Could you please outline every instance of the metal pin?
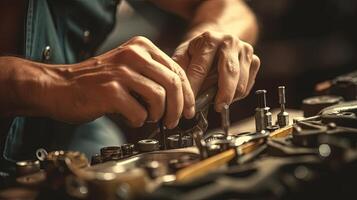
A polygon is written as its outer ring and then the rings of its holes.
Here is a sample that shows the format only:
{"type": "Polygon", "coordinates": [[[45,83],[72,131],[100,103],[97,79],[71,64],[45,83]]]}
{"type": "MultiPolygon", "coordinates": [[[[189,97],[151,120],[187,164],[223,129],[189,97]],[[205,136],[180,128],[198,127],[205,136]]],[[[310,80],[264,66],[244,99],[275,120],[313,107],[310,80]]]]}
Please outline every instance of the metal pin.
{"type": "Polygon", "coordinates": [[[286,99],[285,94],[285,86],[279,86],[278,89],[279,98],[279,102],[281,110],[278,114],[277,117],[278,121],[278,125],[281,127],[284,127],[288,125],[289,123],[289,115],[285,110],[286,99]]]}
{"type": "Polygon", "coordinates": [[[227,104],[223,106],[223,110],[221,112],[221,125],[225,135],[225,139],[227,137],[229,133],[230,121],[229,104],[228,106],[227,104]]]}
{"type": "Polygon", "coordinates": [[[255,110],[255,118],[256,132],[259,133],[265,133],[265,130],[267,126],[266,121],[267,123],[265,115],[267,111],[266,108],[266,95],[267,91],[265,90],[257,90],[255,93],[257,97],[258,102],[257,103],[258,105],[256,109],[255,110]]]}

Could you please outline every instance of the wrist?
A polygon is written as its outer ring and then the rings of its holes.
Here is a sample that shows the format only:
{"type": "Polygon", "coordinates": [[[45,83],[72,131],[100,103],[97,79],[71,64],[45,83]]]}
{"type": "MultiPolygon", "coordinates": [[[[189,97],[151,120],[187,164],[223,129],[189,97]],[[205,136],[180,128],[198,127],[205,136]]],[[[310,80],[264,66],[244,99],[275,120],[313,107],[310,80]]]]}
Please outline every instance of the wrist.
{"type": "Polygon", "coordinates": [[[62,92],[65,86],[68,85],[67,81],[64,76],[61,76],[60,69],[54,66],[25,60],[21,60],[19,61],[15,61],[15,65],[14,65],[17,69],[14,70],[13,84],[14,92],[14,102],[19,102],[14,106],[15,110],[14,114],[18,115],[33,116],[37,116],[52,117],[53,111],[57,106],[61,97],[62,92]]]}

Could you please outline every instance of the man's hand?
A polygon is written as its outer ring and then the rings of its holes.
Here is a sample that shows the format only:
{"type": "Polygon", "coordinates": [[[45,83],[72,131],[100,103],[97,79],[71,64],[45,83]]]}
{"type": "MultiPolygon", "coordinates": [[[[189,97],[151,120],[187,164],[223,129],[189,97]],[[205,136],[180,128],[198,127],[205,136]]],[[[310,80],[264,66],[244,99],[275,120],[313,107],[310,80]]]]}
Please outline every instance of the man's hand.
{"type": "Polygon", "coordinates": [[[209,87],[204,84],[213,84],[211,79],[211,83],[207,83],[208,77],[211,75],[210,72],[218,72],[218,92],[215,101],[215,108],[219,113],[222,109],[224,104],[230,104],[235,100],[242,99],[248,95],[254,84],[256,76],[260,66],[260,60],[254,53],[253,47],[249,44],[230,34],[219,32],[208,31],[185,42],[179,46],[173,56],[173,58],[185,71],[195,96],[204,87],[209,87]]]}
{"type": "MultiPolygon", "coordinates": [[[[2,112],[8,115],[39,115],[53,118],[57,120],[73,123],[78,123],[93,120],[105,114],[114,113],[122,114],[134,127],[142,126],[145,121],[155,122],[163,117],[164,123],[168,128],[173,128],[177,125],[182,113],[187,118],[192,118],[195,112],[194,107],[195,102],[193,93],[185,73],[181,67],[146,38],[142,37],[136,37],[121,46],[104,54],[74,65],[49,65],[32,62],[16,58],[8,58],[1,63],[8,65],[13,64],[9,69],[3,68],[3,72],[8,72],[14,89],[10,91],[16,91],[16,98],[25,102],[10,110],[2,106],[2,112]],[[20,107],[26,104],[26,109],[20,107]],[[15,60],[13,63],[8,60],[15,60]]],[[[4,81],[9,82],[4,75],[4,81]]]]}

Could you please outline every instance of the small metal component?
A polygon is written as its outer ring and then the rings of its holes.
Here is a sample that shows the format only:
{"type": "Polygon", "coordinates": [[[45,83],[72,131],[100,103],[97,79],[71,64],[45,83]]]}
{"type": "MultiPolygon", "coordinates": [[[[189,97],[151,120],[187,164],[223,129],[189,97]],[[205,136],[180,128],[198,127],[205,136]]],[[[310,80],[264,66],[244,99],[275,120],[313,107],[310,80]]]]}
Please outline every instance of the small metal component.
{"type": "Polygon", "coordinates": [[[95,165],[103,162],[102,157],[100,154],[96,154],[92,156],[91,159],[91,165],[95,165]]]}
{"type": "Polygon", "coordinates": [[[178,157],[180,158],[170,160],[168,165],[172,170],[176,171],[189,166],[197,162],[198,162],[198,160],[192,157],[187,155],[183,155],[183,156],[178,157]]]}
{"type": "Polygon", "coordinates": [[[216,155],[221,152],[222,152],[222,151],[219,145],[215,144],[207,144],[207,148],[206,146],[207,152],[207,156],[210,157],[216,155]]]}
{"type": "Polygon", "coordinates": [[[327,96],[317,96],[304,99],[303,102],[302,109],[304,113],[304,117],[309,117],[317,115],[321,110],[325,108],[339,103],[343,101],[343,98],[339,96],[331,96],[333,95],[327,96]]]}
{"type": "Polygon", "coordinates": [[[279,127],[278,125],[273,125],[271,126],[267,126],[266,130],[269,130],[267,131],[272,132],[280,128],[279,127]]]}
{"type": "Polygon", "coordinates": [[[225,137],[227,137],[229,135],[230,119],[229,108],[229,104],[228,106],[227,104],[223,106],[223,110],[221,112],[221,125],[224,132],[225,137]]]}
{"type": "Polygon", "coordinates": [[[225,139],[221,140],[213,140],[206,144],[209,144],[206,146],[213,145],[217,145],[219,146],[221,151],[224,151],[229,149],[230,148],[230,144],[231,142],[225,139]]]}
{"type": "Polygon", "coordinates": [[[203,159],[207,157],[207,152],[205,146],[206,148],[206,143],[203,138],[203,133],[201,129],[197,127],[195,127],[193,131],[193,138],[198,149],[201,157],[201,159],[203,159]]]}
{"type": "Polygon", "coordinates": [[[107,161],[118,160],[120,159],[122,154],[120,146],[109,146],[100,149],[102,159],[105,163],[107,161]]]}
{"type": "Polygon", "coordinates": [[[173,135],[172,135],[167,138],[168,142],[168,147],[171,149],[173,149],[187,147],[193,146],[192,140],[192,136],[188,135],[182,136],[181,146],[180,143],[179,138],[180,138],[179,134],[175,134],[173,135]]]}
{"type": "Polygon", "coordinates": [[[209,137],[204,140],[207,142],[209,142],[213,140],[220,140],[225,139],[225,137],[224,133],[216,133],[209,136],[209,137]]]}
{"type": "Polygon", "coordinates": [[[285,94],[285,86],[279,86],[278,89],[279,98],[279,102],[281,110],[277,115],[278,123],[279,127],[284,127],[288,125],[289,125],[289,115],[285,110],[286,99],[285,94]]]}
{"type": "Polygon", "coordinates": [[[130,156],[134,154],[134,148],[135,148],[134,144],[128,143],[124,144],[121,146],[123,156],[130,156]]]}
{"type": "Polygon", "coordinates": [[[159,150],[159,142],[157,140],[153,139],[143,139],[145,140],[140,140],[137,144],[139,145],[137,146],[139,151],[142,152],[149,152],[159,150]]]}
{"type": "Polygon", "coordinates": [[[48,62],[51,58],[51,48],[50,46],[46,46],[43,51],[42,55],[42,59],[44,62],[48,62]]]}
{"type": "Polygon", "coordinates": [[[254,93],[257,95],[258,102],[258,106],[255,110],[255,116],[256,132],[261,133],[265,133],[265,130],[267,126],[271,126],[272,124],[272,119],[271,115],[270,108],[266,106],[266,90],[258,90],[254,93]]]}
{"type": "Polygon", "coordinates": [[[154,161],[150,161],[143,163],[140,167],[144,168],[148,174],[152,179],[154,179],[158,177],[162,176],[166,174],[167,170],[166,166],[162,163],[159,162],[155,160],[154,161]]]}
{"type": "Polygon", "coordinates": [[[27,175],[32,174],[33,174],[40,171],[40,162],[37,160],[26,160],[24,161],[20,161],[16,162],[16,174],[18,177],[27,175]]]}

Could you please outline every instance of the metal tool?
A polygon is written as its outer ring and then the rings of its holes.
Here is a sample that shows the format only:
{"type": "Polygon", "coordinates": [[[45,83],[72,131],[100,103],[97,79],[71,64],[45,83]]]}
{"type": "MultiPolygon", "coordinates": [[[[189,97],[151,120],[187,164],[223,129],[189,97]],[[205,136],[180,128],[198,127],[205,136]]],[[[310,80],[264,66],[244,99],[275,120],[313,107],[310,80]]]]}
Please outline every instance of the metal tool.
{"type": "Polygon", "coordinates": [[[143,139],[145,140],[140,140],[138,143],[138,150],[141,152],[149,152],[159,150],[160,146],[159,145],[159,141],[158,141],[154,139],[143,139]]]}
{"type": "Polygon", "coordinates": [[[270,108],[266,106],[266,90],[258,90],[254,93],[257,95],[258,102],[258,106],[255,110],[255,118],[256,132],[264,134],[266,131],[267,126],[272,125],[271,119],[271,115],[270,108]]]}
{"type": "Polygon", "coordinates": [[[277,115],[277,118],[279,127],[284,127],[288,125],[289,123],[289,116],[288,112],[285,111],[286,98],[285,93],[285,86],[279,86],[278,89],[279,98],[279,102],[281,110],[280,111],[277,115]]]}
{"type": "Polygon", "coordinates": [[[207,151],[205,147],[206,147],[206,143],[203,138],[203,134],[202,130],[198,127],[195,127],[193,131],[193,138],[198,149],[201,157],[201,159],[203,159],[207,157],[207,151]]]}
{"type": "Polygon", "coordinates": [[[229,105],[225,104],[227,105],[224,105],[222,110],[221,113],[221,125],[224,132],[225,137],[227,138],[228,134],[229,135],[230,119],[229,105]]]}

